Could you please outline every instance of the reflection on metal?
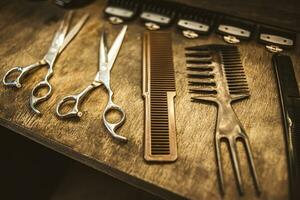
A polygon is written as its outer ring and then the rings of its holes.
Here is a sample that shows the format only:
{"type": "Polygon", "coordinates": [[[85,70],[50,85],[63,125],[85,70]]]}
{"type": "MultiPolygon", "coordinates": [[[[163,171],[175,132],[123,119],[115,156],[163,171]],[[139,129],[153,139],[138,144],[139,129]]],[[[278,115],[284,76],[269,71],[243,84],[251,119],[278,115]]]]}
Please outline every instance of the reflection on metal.
{"type": "Polygon", "coordinates": [[[183,30],[182,33],[185,37],[190,39],[194,39],[199,37],[199,34],[194,31],[190,30],[183,30]]]}
{"type": "Polygon", "coordinates": [[[234,36],[230,35],[226,35],[228,36],[223,36],[224,41],[230,44],[233,44],[240,43],[240,40],[234,36]]]}
{"type": "Polygon", "coordinates": [[[160,28],[161,27],[157,24],[151,22],[147,22],[146,21],[145,26],[148,30],[159,30],[160,28]]]}

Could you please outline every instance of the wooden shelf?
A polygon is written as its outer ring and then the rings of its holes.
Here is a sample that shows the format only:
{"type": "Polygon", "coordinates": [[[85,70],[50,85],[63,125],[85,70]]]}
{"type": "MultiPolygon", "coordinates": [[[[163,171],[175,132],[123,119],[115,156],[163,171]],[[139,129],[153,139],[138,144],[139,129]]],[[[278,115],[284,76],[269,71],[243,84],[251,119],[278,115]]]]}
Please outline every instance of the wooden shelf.
{"type": "MultiPolygon", "coordinates": [[[[211,105],[191,103],[188,91],[185,66],[184,47],[199,44],[224,43],[216,34],[195,40],[184,39],[173,27],[173,45],[177,92],[176,103],[176,113],[178,152],[179,156],[177,162],[170,164],[147,164],[143,159],[144,107],[141,88],[142,60],[141,38],[144,29],[138,20],[130,24],[124,43],[112,71],[111,83],[116,103],[124,108],[128,118],[125,123],[118,131],[130,140],[127,144],[115,143],[108,134],[102,122],[102,113],[107,100],[107,95],[103,88],[92,93],[82,106],[83,115],[81,120],[60,120],[55,115],[55,108],[58,101],[63,97],[80,91],[92,81],[98,66],[98,46],[101,27],[105,26],[109,33],[109,45],[122,26],[111,26],[102,16],[102,11],[105,1],[97,1],[89,6],[77,11],[74,17],[79,17],[86,13],[90,13],[90,19],[76,38],[59,57],[54,68],[54,75],[51,80],[54,90],[51,98],[39,106],[43,114],[40,118],[29,109],[29,96],[33,85],[40,81],[46,72],[46,68],[36,71],[25,79],[22,88],[17,90],[5,87],[1,83],[0,104],[0,124],[12,130],[65,155],[126,182],[167,199],[220,199],[213,142],[217,108],[211,105]]],[[[263,191],[260,197],[256,197],[252,181],[243,149],[239,147],[243,179],[246,190],[245,199],[288,199],[288,184],[286,156],[279,101],[275,77],[271,63],[271,54],[267,52],[263,46],[252,41],[239,45],[251,93],[251,98],[234,105],[234,109],[244,125],[252,145],[254,160],[263,191]]],[[[44,2],[32,3],[14,0],[2,4],[0,8],[0,55],[1,59],[0,78],[13,66],[30,64],[43,57],[58,26],[56,21],[62,18],[64,10],[44,2]]],[[[224,150],[224,165],[226,189],[225,199],[240,199],[237,189],[229,156],[224,150]]],[[[300,80],[300,42],[295,51],[289,53],[293,59],[298,80],[300,80]]]]}

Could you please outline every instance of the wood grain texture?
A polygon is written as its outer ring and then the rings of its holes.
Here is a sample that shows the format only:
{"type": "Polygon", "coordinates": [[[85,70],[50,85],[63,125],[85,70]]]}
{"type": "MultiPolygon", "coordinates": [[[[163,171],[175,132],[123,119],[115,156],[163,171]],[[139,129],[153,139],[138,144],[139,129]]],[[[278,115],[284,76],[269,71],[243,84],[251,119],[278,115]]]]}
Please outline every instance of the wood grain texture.
{"type": "MultiPolygon", "coordinates": [[[[56,103],[64,96],[78,92],[87,86],[93,79],[98,67],[98,46],[101,27],[105,26],[108,30],[108,43],[110,44],[122,26],[111,26],[102,16],[103,0],[75,12],[77,20],[83,13],[90,13],[90,19],[75,39],[59,57],[54,68],[54,75],[51,81],[55,91],[50,99],[38,106],[44,114],[40,118],[29,109],[29,95],[32,88],[46,74],[46,68],[41,69],[26,78],[21,89],[16,90],[0,85],[0,124],[83,163],[150,192],[155,193],[167,199],[221,199],[219,191],[213,142],[217,108],[211,105],[192,103],[188,91],[185,64],[184,47],[189,46],[224,42],[215,34],[195,40],[186,40],[173,29],[173,48],[177,90],[176,103],[176,116],[178,151],[178,161],[172,164],[146,164],[143,159],[144,112],[142,93],[142,46],[141,39],[144,29],[138,20],[130,24],[124,43],[112,71],[111,85],[115,95],[114,101],[126,110],[127,118],[125,124],[119,129],[119,133],[129,138],[129,143],[120,145],[112,140],[102,122],[102,114],[108,97],[103,87],[92,92],[82,106],[83,115],[81,120],[60,120],[54,115],[56,103]]],[[[284,200],[288,198],[288,183],[286,157],[280,109],[275,77],[271,61],[271,55],[262,46],[253,41],[239,45],[252,97],[233,106],[246,130],[252,146],[255,163],[263,191],[260,197],[256,196],[249,170],[242,148],[240,152],[243,178],[246,188],[246,195],[241,198],[238,193],[228,154],[224,154],[224,165],[226,189],[226,196],[222,199],[243,199],[284,200]]],[[[62,18],[63,11],[46,3],[31,3],[16,0],[0,2],[0,78],[13,66],[30,64],[43,57],[58,26],[57,20],[62,18]]],[[[297,50],[289,52],[294,62],[297,79],[300,80],[299,41],[297,50]]]]}

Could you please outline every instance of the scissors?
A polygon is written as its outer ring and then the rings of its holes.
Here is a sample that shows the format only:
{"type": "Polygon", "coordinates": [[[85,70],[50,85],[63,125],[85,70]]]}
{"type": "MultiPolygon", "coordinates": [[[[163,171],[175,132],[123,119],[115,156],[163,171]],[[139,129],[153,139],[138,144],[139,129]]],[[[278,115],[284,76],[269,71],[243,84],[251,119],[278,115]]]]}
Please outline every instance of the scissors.
{"type": "Polygon", "coordinates": [[[105,33],[106,32],[102,31],[100,40],[100,44],[99,55],[100,53],[99,62],[99,67],[95,77],[94,81],[81,92],[77,94],[64,97],[58,104],[56,108],[56,112],[58,116],[62,118],[75,117],[81,117],[83,112],[80,112],[78,107],[81,103],[86,95],[91,91],[97,88],[103,84],[109,94],[109,98],[105,109],[102,116],[105,126],[108,130],[112,137],[119,141],[123,142],[127,142],[127,138],[117,134],[115,131],[118,128],[124,123],[125,119],[125,113],[121,107],[112,102],[113,94],[110,85],[110,73],[119,51],[123,42],[127,28],[125,24],[113,43],[108,53],[106,44],[105,33]],[[107,114],[111,111],[118,111],[121,115],[121,119],[116,123],[110,123],[107,119],[107,114]],[[61,111],[63,106],[69,103],[73,103],[72,109],[67,112],[62,113],[61,111]]]}
{"type": "Polygon", "coordinates": [[[59,28],[56,33],[54,37],[51,45],[48,51],[44,57],[39,61],[33,64],[23,67],[15,67],[11,69],[7,72],[3,78],[4,85],[19,88],[21,88],[21,82],[24,78],[29,72],[46,65],[48,66],[48,71],[43,80],[36,85],[33,89],[31,93],[30,100],[30,105],[34,112],[38,114],[41,114],[39,110],[35,107],[39,103],[45,101],[51,96],[52,92],[52,87],[49,82],[49,80],[53,74],[53,68],[55,61],[57,57],[78,33],[86,21],[89,15],[84,15],[68,34],[67,33],[73,13],[72,11],[65,15],[64,19],[61,23],[59,28]],[[47,88],[47,93],[43,95],[38,95],[38,91],[43,88],[47,88]],[[14,78],[10,78],[14,74],[16,78],[12,80],[14,78]]]}

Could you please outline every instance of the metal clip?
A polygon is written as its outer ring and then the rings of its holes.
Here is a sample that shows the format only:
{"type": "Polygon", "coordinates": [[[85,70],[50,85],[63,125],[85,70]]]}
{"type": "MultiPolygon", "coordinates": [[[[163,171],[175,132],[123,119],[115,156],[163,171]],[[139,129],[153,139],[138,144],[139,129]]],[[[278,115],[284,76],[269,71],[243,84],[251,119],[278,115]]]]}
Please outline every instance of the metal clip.
{"type": "Polygon", "coordinates": [[[115,24],[120,24],[124,22],[124,20],[120,18],[115,16],[111,16],[110,18],[109,16],[109,20],[112,24],[117,25],[115,24]]]}
{"type": "Polygon", "coordinates": [[[157,30],[161,28],[162,27],[158,24],[164,25],[168,25],[170,23],[171,19],[169,17],[162,15],[154,13],[147,12],[143,12],[140,17],[144,20],[148,22],[145,23],[145,26],[150,30],[157,30]]]}
{"type": "Polygon", "coordinates": [[[106,8],[105,11],[106,14],[111,15],[109,18],[109,21],[113,24],[120,24],[124,22],[124,20],[122,18],[128,19],[133,17],[134,13],[133,11],[117,7],[110,6],[106,8]]]}
{"type": "Polygon", "coordinates": [[[229,34],[223,37],[224,41],[231,44],[235,44],[240,42],[240,39],[237,38],[237,36],[245,38],[250,38],[251,32],[247,30],[240,28],[232,26],[222,24],[218,26],[218,29],[220,32],[229,34]]]}
{"type": "Polygon", "coordinates": [[[233,44],[240,43],[240,40],[234,36],[232,35],[225,35],[227,36],[223,36],[224,41],[230,44],[233,44]]]}
{"type": "Polygon", "coordinates": [[[278,53],[283,51],[283,49],[275,45],[267,45],[265,46],[267,50],[273,53],[278,53]]]}
{"type": "Polygon", "coordinates": [[[160,26],[159,25],[152,22],[147,22],[146,21],[145,26],[148,30],[159,30],[160,28],[160,26]]]}
{"type": "Polygon", "coordinates": [[[194,39],[199,37],[199,34],[194,31],[190,30],[183,30],[182,33],[185,37],[190,39],[194,39]]]}
{"type": "Polygon", "coordinates": [[[193,39],[199,37],[199,34],[195,31],[206,33],[209,31],[209,26],[205,24],[201,24],[203,23],[188,20],[180,19],[177,24],[180,27],[185,29],[182,32],[184,36],[190,39],[193,39]]]}
{"type": "Polygon", "coordinates": [[[260,34],[260,40],[270,43],[273,43],[271,44],[266,45],[267,50],[268,50],[273,53],[283,52],[283,48],[279,47],[280,45],[287,46],[293,46],[293,40],[281,36],[269,34],[265,34],[264,33],[260,34]]]}

